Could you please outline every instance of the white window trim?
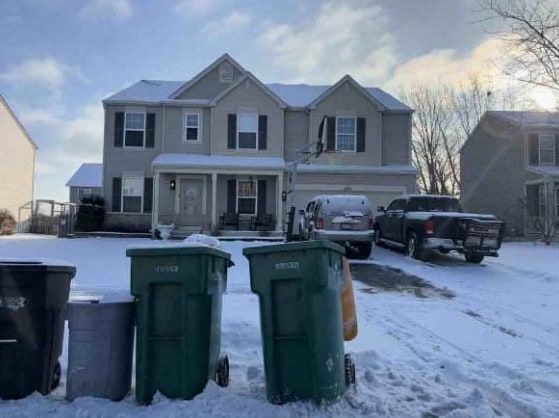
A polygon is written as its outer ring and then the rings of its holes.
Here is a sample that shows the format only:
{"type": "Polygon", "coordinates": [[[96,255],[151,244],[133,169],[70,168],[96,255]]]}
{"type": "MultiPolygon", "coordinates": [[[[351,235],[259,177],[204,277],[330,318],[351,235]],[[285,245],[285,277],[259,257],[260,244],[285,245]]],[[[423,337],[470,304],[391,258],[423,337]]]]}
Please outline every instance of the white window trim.
{"type": "Polygon", "coordinates": [[[144,194],[145,180],[145,176],[141,175],[134,175],[126,174],[128,175],[123,175],[121,179],[121,213],[130,213],[134,214],[139,213],[144,213],[144,194]],[[124,209],[124,189],[125,179],[136,179],[141,178],[142,180],[141,195],[141,201],[140,212],[125,212],[124,209]]]}
{"type": "Polygon", "coordinates": [[[202,141],[202,113],[198,111],[185,111],[183,117],[184,124],[183,135],[183,143],[190,144],[194,144],[203,142],[202,141]],[[195,140],[188,140],[187,137],[187,121],[188,115],[197,115],[198,117],[198,138],[195,140]]]}
{"type": "Polygon", "coordinates": [[[555,157],[555,136],[552,134],[538,134],[538,165],[549,166],[553,166],[556,164],[555,157]],[[552,146],[551,150],[552,152],[553,162],[547,163],[542,163],[541,156],[541,143],[540,141],[542,136],[548,136],[552,138],[552,142],[551,140],[552,146]]]}
{"type": "Polygon", "coordinates": [[[555,198],[555,216],[558,217],[559,217],[559,184],[557,183],[556,182],[554,186],[555,198]]]}
{"type": "Polygon", "coordinates": [[[341,116],[336,116],[336,122],[335,143],[335,148],[336,152],[349,153],[356,153],[357,143],[357,118],[353,116],[349,116],[339,115],[341,116]],[[354,123],[355,131],[353,135],[354,137],[353,145],[353,150],[339,150],[338,147],[338,125],[339,127],[338,121],[340,118],[347,119],[353,119],[354,123]]]}
{"type": "Polygon", "coordinates": [[[251,197],[240,197],[239,194],[239,182],[247,182],[251,181],[249,178],[242,178],[236,180],[236,211],[239,215],[254,216],[258,213],[258,181],[255,179],[251,180],[253,181],[255,185],[255,193],[254,197],[255,201],[255,208],[254,213],[247,213],[239,214],[239,198],[253,198],[251,197]]]}
{"type": "Polygon", "coordinates": [[[130,110],[126,110],[125,112],[123,132],[123,148],[138,149],[145,149],[146,139],[146,133],[147,113],[144,111],[130,110]],[[140,114],[144,114],[144,124],[143,129],[128,129],[126,126],[126,121],[128,113],[140,114]],[[143,142],[142,146],[130,146],[126,145],[126,131],[143,131],[143,142]]]}
{"type": "MultiPolygon", "coordinates": [[[[259,125],[258,127],[259,119],[259,113],[254,109],[240,109],[237,113],[237,119],[236,142],[236,149],[243,151],[258,151],[259,139],[259,125]],[[255,144],[255,148],[240,148],[239,146],[240,122],[240,118],[241,114],[255,116],[256,118],[255,144]]],[[[244,132],[251,132],[249,131],[241,131],[244,132]]]]}

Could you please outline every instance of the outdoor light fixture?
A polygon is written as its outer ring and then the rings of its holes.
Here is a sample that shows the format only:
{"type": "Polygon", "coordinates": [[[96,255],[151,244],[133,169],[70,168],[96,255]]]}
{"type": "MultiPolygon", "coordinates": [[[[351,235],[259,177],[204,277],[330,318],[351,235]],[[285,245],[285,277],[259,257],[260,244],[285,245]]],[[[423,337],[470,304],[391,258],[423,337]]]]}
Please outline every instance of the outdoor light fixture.
{"type": "Polygon", "coordinates": [[[175,190],[176,186],[176,181],[174,180],[170,180],[170,190],[175,190]]]}

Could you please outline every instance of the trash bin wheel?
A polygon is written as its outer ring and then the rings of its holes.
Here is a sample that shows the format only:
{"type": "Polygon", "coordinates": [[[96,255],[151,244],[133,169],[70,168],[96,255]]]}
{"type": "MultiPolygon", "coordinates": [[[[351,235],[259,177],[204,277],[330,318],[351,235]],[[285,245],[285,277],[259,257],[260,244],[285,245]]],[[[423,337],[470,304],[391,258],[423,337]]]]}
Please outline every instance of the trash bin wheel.
{"type": "Polygon", "coordinates": [[[345,354],[344,361],[344,367],[346,384],[348,387],[353,384],[355,384],[356,380],[355,364],[353,359],[351,355],[349,354],[345,354]]]}
{"type": "Polygon", "coordinates": [[[221,355],[218,360],[216,367],[216,382],[219,386],[223,387],[227,387],[229,383],[229,361],[227,355],[221,355]]]}
{"type": "Polygon", "coordinates": [[[61,378],[61,366],[59,362],[57,362],[54,368],[51,386],[51,390],[54,390],[59,386],[61,378]]]}

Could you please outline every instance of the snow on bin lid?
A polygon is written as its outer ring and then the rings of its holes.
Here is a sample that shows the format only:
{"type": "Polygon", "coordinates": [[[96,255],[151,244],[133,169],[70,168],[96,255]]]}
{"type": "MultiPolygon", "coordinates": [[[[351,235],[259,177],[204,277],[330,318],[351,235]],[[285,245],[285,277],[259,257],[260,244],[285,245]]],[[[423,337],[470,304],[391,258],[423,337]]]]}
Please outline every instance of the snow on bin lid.
{"type": "Polygon", "coordinates": [[[75,267],[74,265],[64,260],[57,259],[37,258],[0,258],[0,265],[16,265],[41,266],[66,267],[75,267]]]}
{"type": "Polygon", "coordinates": [[[125,303],[134,301],[134,297],[126,290],[118,290],[101,288],[90,289],[72,289],[70,293],[69,302],[70,303],[125,303]]]}
{"type": "Polygon", "coordinates": [[[316,241],[297,242],[291,243],[285,243],[273,245],[269,245],[254,247],[248,247],[243,249],[243,255],[247,256],[257,254],[262,254],[282,252],[298,252],[306,250],[323,249],[329,249],[345,255],[345,249],[339,245],[329,241],[318,240],[316,241]]]}

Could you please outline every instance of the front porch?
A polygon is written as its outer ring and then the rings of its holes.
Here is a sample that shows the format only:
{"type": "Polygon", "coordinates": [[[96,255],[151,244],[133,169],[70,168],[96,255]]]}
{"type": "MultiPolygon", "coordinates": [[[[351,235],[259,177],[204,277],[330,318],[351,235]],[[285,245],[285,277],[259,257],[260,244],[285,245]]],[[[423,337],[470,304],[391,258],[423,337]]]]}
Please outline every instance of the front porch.
{"type": "MultiPolygon", "coordinates": [[[[283,203],[281,199],[283,188],[283,160],[277,161],[275,165],[266,165],[262,167],[254,167],[256,162],[263,158],[217,157],[213,162],[223,162],[223,158],[232,159],[238,164],[243,163],[244,167],[195,167],[186,163],[169,165],[154,161],[154,204],[152,220],[152,228],[165,224],[174,224],[174,236],[186,236],[196,232],[224,236],[280,236],[283,232],[283,203]]],[[[210,160],[210,156],[199,156],[210,160]]]]}

